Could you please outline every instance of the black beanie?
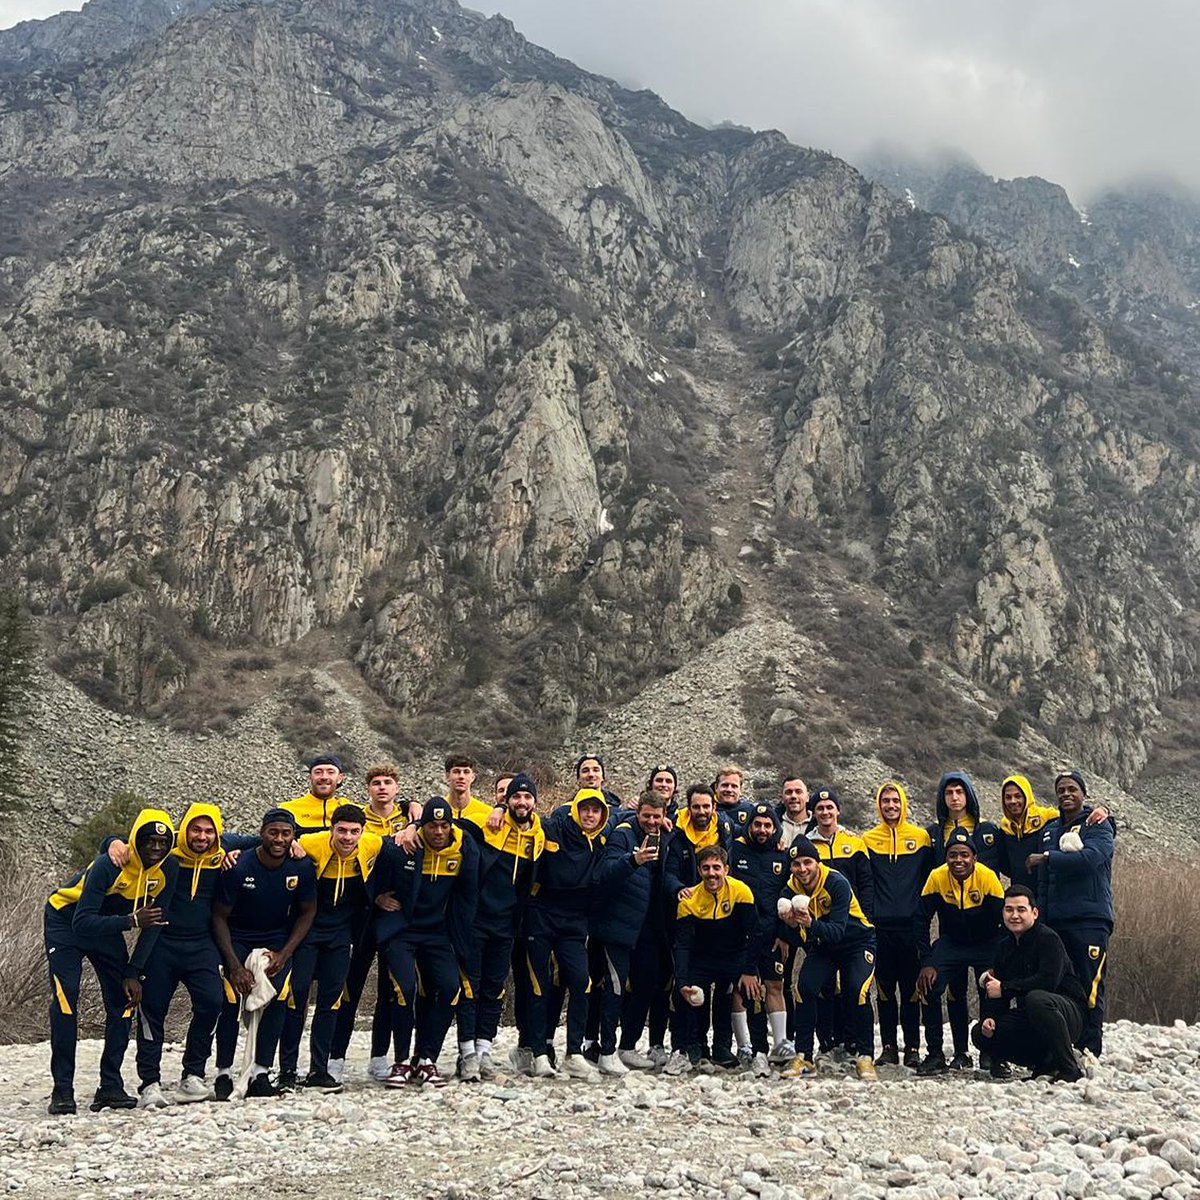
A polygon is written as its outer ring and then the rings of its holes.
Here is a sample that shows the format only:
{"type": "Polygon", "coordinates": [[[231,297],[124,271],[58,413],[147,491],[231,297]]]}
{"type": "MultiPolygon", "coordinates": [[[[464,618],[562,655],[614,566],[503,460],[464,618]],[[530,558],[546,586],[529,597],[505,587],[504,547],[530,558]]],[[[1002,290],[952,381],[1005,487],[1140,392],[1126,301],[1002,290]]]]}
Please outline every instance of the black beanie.
{"type": "Polygon", "coordinates": [[[799,835],[793,841],[789,848],[789,858],[793,861],[799,858],[811,858],[820,861],[820,856],[813,843],[805,836],[799,835]]]}
{"type": "Polygon", "coordinates": [[[529,792],[536,802],[537,796],[537,786],[533,779],[527,774],[519,773],[511,779],[507,786],[505,794],[506,800],[512,798],[517,792],[524,791],[529,792]]]}
{"type": "Polygon", "coordinates": [[[1054,783],[1055,791],[1059,781],[1065,778],[1072,778],[1086,797],[1087,789],[1085,781],[1081,773],[1077,770],[1073,770],[1061,772],[1055,776],[1054,783]]]}

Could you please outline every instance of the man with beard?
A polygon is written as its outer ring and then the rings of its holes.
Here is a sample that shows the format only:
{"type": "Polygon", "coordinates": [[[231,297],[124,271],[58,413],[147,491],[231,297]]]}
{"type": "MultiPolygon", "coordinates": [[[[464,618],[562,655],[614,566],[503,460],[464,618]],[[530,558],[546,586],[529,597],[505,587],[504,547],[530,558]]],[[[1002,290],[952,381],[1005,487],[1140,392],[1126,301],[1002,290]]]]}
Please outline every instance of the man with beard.
{"type": "Polygon", "coordinates": [[[736,1069],[739,1060],[729,1052],[731,1032],[731,999],[736,988],[751,1002],[762,999],[762,987],[756,971],[759,956],[757,938],[758,918],[753,894],[745,884],[729,876],[726,851],[718,845],[708,845],[695,854],[701,885],[689,890],[677,907],[675,986],[684,1013],[686,1054],[691,1068],[704,1061],[710,1014],[712,1027],[713,1065],[736,1069]]]}
{"type": "Polygon", "coordinates": [[[647,790],[639,798],[634,818],[623,818],[610,833],[594,885],[592,929],[604,957],[608,978],[602,997],[598,1066],[602,1074],[622,1075],[631,1068],[649,1069],[655,1062],[638,1054],[636,1048],[646,1022],[654,996],[662,989],[668,975],[663,868],[668,833],[664,829],[665,796],[659,791],[647,790]],[[617,1043],[618,1022],[621,1028],[620,1055],[617,1043]]]}
{"type": "Polygon", "coordinates": [[[307,934],[316,915],[316,875],[309,859],[291,857],[297,821],[290,811],[276,807],[263,815],[258,848],[241,855],[236,865],[220,876],[212,908],[213,936],[225,966],[225,998],[216,1031],[216,1100],[229,1100],[234,1088],[231,1072],[237,1042],[240,998],[250,994],[256,982],[245,962],[253,949],[267,949],[266,975],[276,988],[276,996],[265,1006],[258,1029],[254,1065],[245,1095],[253,1098],[279,1095],[269,1076],[283,1026],[286,1003],[291,991],[290,968],[294,953],[307,934]]]}
{"type": "Polygon", "coordinates": [[[876,807],[881,823],[864,833],[862,840],[872,869],[876,936],[875,986],[882,1047],[876,1065],[897,1065],[901,1062],[897,1038],[898,1024],[904,1035],[903,1063],[913,1069],[919,1065],[920,1010],[915,997],[920,964],[921,928],[925,923],[921,894],[932,866],[932,847],[928,831],[908,820],[908,800],[901,783],[889,779],[876,792],[876,807]]]}
{"type": "Polygon", "coordinates": [[[480,854],[478,898],[469,963],[473,996],[460,998],[459,1029],[460,1078],[467,1082],[494,1078],[496,1070],[491,1053],[500,1020],[504,988],[513,959],[514,945],[545,845],[545,835],[536,808],[537,789],[534,780],[523,772],[508,779],[505,791],[505,819],[499,830],[485,829],[480,854]]]}
{"type": "Polygon", "coordinates": [[[780,823],[780,840],[783,848],[787,849],[798,836],[806,835],[811,822],[811,816],[809,810],[810,794],[804,780],[798,776],[789,776],[783,781],[780,802],[776,810],[780,823]]]}
{"type": "Polygon", "coordinates": [[[992,953],[1001,925],[1004,891],[996,874],[978,861],[973,838],[963,827],[952,831],[945,852],[946,862],[931,872],[921,895],[927,923],[922,951],[922,968],[918,976],[918,993],[924,1002],[927,1056],[918,1069],[919,1074],[930,1075],[972,1068],[972,1060],[968,1050],[968,970],[974,970],[977,985],[981,974],[990,966],[992,953]],[[946,993],[954,1050],[954,1058],[947,1064],[943,1050],[942,993],[946,993]],[[930,949],[928,928],[936,916],[940,936],[930,949]]]}
{"type": "Polygon", "coordinates": [[[1079,771],[1059,773],[1054,783],[1059,815],[1044,828],[1041,850],[1028,858],[1027,867],[1037,873],[1037,897],[1042,919],[1060,937],[1087,997],[1087,1022],[1081,1041],[1082,1047],[1098,1057],[1102,1050],[1106,962],[1114,920],[1111,873],[1115,834],[1111,820],[1091,821],[1094,811],[1086,802],[1086,785],[1079,771]]]}
{"type": "Polygon", "coordinates": [[[295,818],[298,836],[304,833],[329,830],[332,813],[339,806],[350,801],[337,793],[347,777],[340,757],[335,754],[322,754],[315,757],[308,763],[309,789],[307,793],[284,803],[281,807],[295,818]]]}
{"type": "Polygon", "coordinates": [[[774,1061],[788,1061],[793,1049],[787,1042],[787,1016],[784,999],[784,957],[776,947],[777,902],[786,883],[789,866],[788,852],[780,848],[779,824],[771,804],[758,804],[753,809],[744,835],[737,837],[731,845],[729,867],[731,876],[746,884],[754,895],[758,920],[755,936],[759,949],[756,972],[763,985],[765,1004],[755,1002],[748,1013],[740,993],[735,992],[732,999],[732,1025],[737,1042],[739,1059],[748,1065],[756,1076],[765,1077],[770,1074],[767,1040],[767,1022],[771,1025],[774,1061]]]}

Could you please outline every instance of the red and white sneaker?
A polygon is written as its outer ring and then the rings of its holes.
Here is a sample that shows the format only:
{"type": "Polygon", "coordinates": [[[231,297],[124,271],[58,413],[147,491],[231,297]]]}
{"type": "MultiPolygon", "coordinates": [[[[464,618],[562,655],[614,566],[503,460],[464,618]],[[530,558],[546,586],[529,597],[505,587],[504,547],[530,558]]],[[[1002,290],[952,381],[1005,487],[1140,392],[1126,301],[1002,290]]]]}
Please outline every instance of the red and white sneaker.
{"type": "Polygon", "coordinates": [[[440,1072],[435,1062],[425,1061],[412,1068],[410,1076],[412,1082],[419,1085],[440,1088],[446,1086],[448,1080],[440,1072]]]}
{"type": "Polygon", "coordinates": [[[391,1088],[399,1088],[404,1087],[413,1081],[413,1068],[408,1062],[400,1062],[394,1064],[386,1078],[382,1080],[383,1086],[391,1088]]]}

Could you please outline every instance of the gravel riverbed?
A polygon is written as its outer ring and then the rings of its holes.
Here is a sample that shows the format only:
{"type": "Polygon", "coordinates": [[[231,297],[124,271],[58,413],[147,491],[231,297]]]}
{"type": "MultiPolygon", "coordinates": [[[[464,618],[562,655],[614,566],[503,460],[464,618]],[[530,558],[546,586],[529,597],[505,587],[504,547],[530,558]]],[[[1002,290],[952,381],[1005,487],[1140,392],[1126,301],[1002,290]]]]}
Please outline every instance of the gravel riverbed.
{"type": "MultiPolygon", "coordinates": [[[[858,1083],[839,1065],[811,1081],[756,1080],[742,1074],[672,1078],[642,1072],[595,1084],[513,1077],[437,1090],[389,1090],[365,1080],[366,1035],[356,1034],[344,1093],[329,1097],[294,1093],[276,1100],[193,1104],[164,1110],[93,1114],[85,1110],[95,1082],[99,1043],[81,1043],[76,1091],[82,1110],[75,1118],[48,1117],[48,1045],[9,1046],[0,1051],[0,1189],[36,1198],[217,1197],[257,1190],[265,1197],[509,1197],[515,1200],[590,1200],[595,1197],[684,1197],[717,1200],[811,1200],[828,1197],[912,1200],[984,1196],[1013,1200],[1065,1197],[1200,1198],[1200,1026],[1151,1027],[1118,1022],[1107,1029],[1105,1056],[1091,1078],[1069,1086],[1026,1080],[998,1083],[979,1072],[922,1081],[900,1068],[884,1068],[878,1085],[858,1083]]],[[[168,1047],[163,1078],[177,1079],[178,1048],[168,1047]]],[[[495,1056],[506,1063],[508,1042],[500,1042],[495,1056]]]]}

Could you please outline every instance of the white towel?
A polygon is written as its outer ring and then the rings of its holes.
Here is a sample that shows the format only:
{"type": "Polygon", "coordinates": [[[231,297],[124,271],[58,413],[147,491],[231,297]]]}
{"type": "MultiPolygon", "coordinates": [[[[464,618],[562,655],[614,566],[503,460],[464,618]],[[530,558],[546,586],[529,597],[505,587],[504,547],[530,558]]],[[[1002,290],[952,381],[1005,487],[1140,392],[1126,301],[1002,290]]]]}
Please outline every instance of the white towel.
{"type": "Polygon", "coordinates": [[[258,1031],[263,1009],[275,998],[276,990],[266,972],[270,952],[263,948],[256,948],[247,956],[244,965],[254,976],[254,984],[250,993],[241,999],[241,1021],[246,1031],[238,1077],[234,1091],[239,1098],[244,1098],[249,1084],[255,1073],[258,1031]]]}
{"type": "Polygon", "coordinates": [[[1060,851],[1069,852],[1080,852],[1083,848],[1083,842],[1080,834],[1077,829],[1071,829],[1062,834],[1059,840],[1059,847],[1060,851]]]}

